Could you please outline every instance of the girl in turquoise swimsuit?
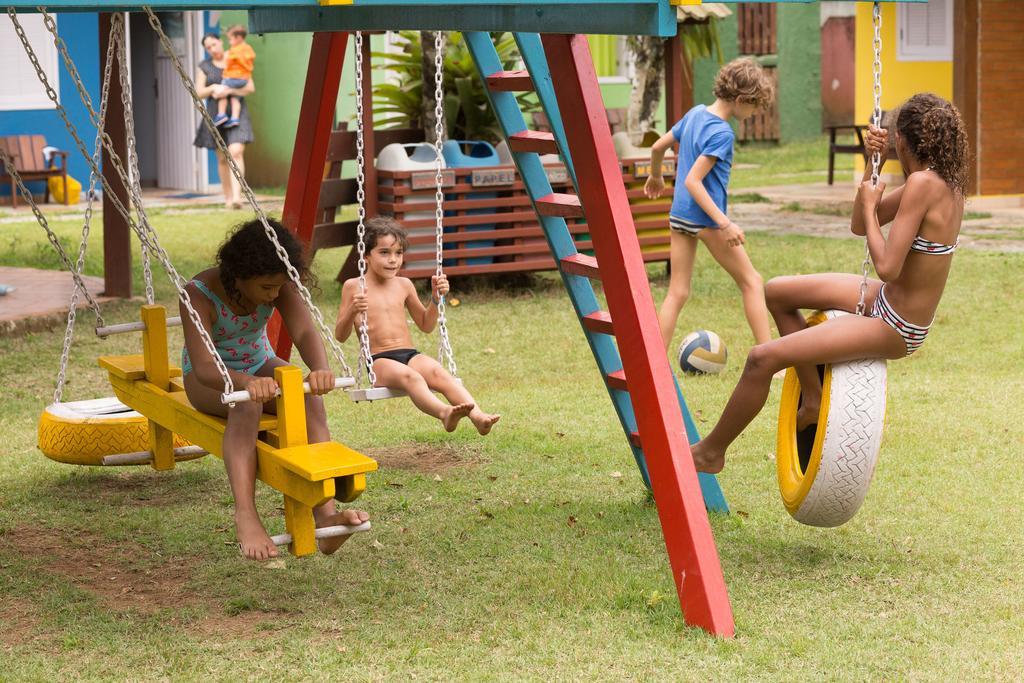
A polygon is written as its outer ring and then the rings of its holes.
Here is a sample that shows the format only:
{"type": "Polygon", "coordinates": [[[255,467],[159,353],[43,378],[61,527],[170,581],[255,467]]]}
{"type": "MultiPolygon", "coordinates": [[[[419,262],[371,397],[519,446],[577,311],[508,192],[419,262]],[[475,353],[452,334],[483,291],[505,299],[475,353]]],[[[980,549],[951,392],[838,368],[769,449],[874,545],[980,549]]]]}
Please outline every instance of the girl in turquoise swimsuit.
{"type": "MultiPolygon", "coordinates": [[[[312,389],[305,402],[309,443],[330,441],[322,395],[334,388],[334,377],[328,365],[326,351],[309,313],[259,220],[253,220],[238,227],[219,249],[215,266],[196,275],[186,287],[192,302],[227,369],[236,389],[247,390],[254,399],[231,407],[222,404],[223,379],[186,309],[181,305],[185,342],[182,357],[185,390],[191,404],[200,411],[227,418],[223,448],[223,457],[234,499],[236,535],[242,552],[248,558],[262,560],[279,554],[257,514],[255,503],[256,447],[259,421],[263,412],[274,412],[277,386],[273,376],[275,367],[287,364],[275,355],[267,337],[266,324],[276,308],[309,370],[307,379],[312,389]]],[[[367,513],[355,510],[335,511],[333,500],[314,510],[317,526],[357,525],[368,520],[367,513]]],[[[289,259],[304,280],[310,276],[301,245],[279,222],[269,221],[289,259]]],[[[321,552],[333,553],[348,536],[319,540],[321,552]]]]}
{"type": "MultiPolygon", "coordinates": [[[[961,224],[968,173],[969,150],[965,127],[959,112],[950,102],[931,94],[917,94],[900,107],[895,128],[895,149],[907,177],[906,183],[883,198],[884,183],[871,187],[869,164],[859,189],[851,222],[852,233],[867,238],[869,253],[880,280],[869,280],[864,302],[870,316],[849,315],[809,328],[800,309],[839,309],[854,313],[860,296],[861,276],[849,274],[823,274],[775,278],[766,284],[766,301],[782,337],[751,349],[741,378],[715,428],[691,450],[698,470],[715,473],[723,468],[726,449],[765,405],[773,373],[794,365],[802,387],[802,404],[796,420],[799,431],[816,422],[821,398],[821,386],[815,366],[863,358],[901,359],[916,351],[924,341],[942,295],[951,265],[961,224]],[[882,235],[881,226],[892,222],[888,235],[882,235]]],[[[866,136],[866,152],[881,154],[883,164],[889,148],[888,131],[872,127],[866,136]]]]}

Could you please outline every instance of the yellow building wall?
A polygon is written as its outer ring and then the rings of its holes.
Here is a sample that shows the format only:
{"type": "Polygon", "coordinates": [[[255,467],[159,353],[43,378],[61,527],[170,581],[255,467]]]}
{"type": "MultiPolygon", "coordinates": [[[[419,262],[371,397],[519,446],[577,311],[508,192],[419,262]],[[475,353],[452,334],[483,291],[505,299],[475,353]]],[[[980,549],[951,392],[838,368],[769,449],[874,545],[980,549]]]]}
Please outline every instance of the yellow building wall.
{"type": "MultiPolygon", "coordinates": [[[[881,12],[882,72],[881,83],[882,87],[881,108],[886,111],[895,108],[911,96],[920,92],[932,92],[951,101],[953,96],[953,61],[898,61],[896,57],[897,51],[897,9],[895,3],[883,3],[881,12]]],[[[855,83],[855,121],[868,122],[873,111],[873,78],[872,74],[873,44],[872,7],[869,2],[857,3],[856,15],[855,51],[857,65],[855,83]]],[[[891,159],[885,165],[883,173],[901,176],[902,171],[899,162],[891,159]]],[[[858,159],[858,169],[863,170],[862,162],[858,159]]]]}

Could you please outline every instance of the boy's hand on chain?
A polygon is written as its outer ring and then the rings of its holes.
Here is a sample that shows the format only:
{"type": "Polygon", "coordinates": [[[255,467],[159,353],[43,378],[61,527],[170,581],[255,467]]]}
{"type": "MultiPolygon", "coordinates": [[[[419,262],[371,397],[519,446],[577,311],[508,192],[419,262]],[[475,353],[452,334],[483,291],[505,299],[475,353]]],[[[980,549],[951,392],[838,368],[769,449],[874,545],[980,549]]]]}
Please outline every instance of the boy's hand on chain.
{"type": "Polygon", "coordinates": [[[450,290],[450,286],[446,275],[443,274],[439,276],[437,275],[432,276],[431,280],[433,293],[432,296],[435,301],[438,301],[443,296],[447,295],[450,290]]]}

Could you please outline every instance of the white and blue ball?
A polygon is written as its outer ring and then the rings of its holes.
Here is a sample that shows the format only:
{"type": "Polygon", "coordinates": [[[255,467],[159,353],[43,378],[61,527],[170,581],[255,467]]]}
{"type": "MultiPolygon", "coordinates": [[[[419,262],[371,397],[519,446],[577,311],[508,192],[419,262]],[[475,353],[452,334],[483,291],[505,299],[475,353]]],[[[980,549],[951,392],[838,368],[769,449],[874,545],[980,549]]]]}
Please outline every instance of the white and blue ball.
{"type": "Polygon", "coordinates": [[[715,374],[721,372],[725,367],[727,359],[727,349],[717,333],[705,330],[698,330],[687,335],[682,342],[679,349],[678,360],[680,368],[686,373],[695,374],[715,374]]]}

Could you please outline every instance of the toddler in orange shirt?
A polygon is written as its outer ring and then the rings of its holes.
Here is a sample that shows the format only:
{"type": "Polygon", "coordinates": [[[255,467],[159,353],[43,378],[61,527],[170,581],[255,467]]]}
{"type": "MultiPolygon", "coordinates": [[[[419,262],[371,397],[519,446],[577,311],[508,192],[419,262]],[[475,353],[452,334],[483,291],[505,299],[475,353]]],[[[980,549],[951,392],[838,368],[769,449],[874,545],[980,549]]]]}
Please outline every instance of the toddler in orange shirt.
{"type": "MultiPolygon", "coordinates": [[[[226,53],[226,62],[223,72],[222,85],[226,88],[237,90],[246,87],[251,79],[255,58],[255,53],[252,47],[246,42],[247,32],[246,28],[240,25],[234,25],[227,30],[227,35],[230,46],[226,53]]],[[[231,95],[218,100],[218,114],[213,121],[215,125],[227,128],[238,127],[240,118],[242,97],[237,95],[231,95]],[[227,107],[230,101],[231,115],[227,116],[227,107]]]]}

